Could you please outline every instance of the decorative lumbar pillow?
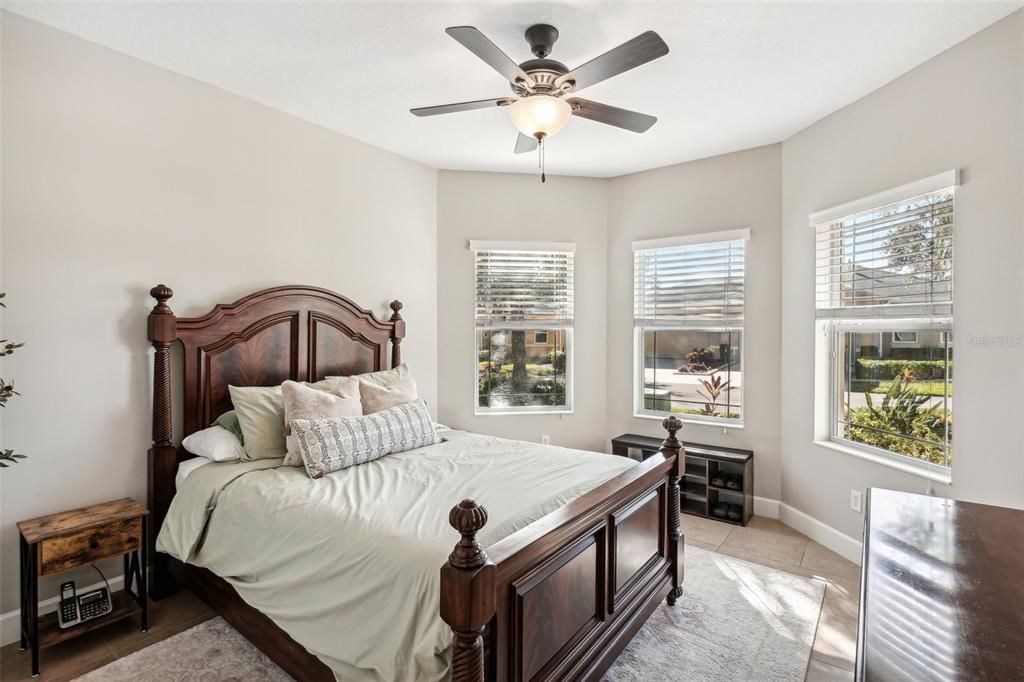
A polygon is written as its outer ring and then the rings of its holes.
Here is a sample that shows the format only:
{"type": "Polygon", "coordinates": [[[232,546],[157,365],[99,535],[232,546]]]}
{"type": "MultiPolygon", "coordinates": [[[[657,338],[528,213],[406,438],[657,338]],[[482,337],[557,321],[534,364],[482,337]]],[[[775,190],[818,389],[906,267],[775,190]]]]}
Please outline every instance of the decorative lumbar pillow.
{"type": "MultiPolygon", "coordinates": [[[[284,430],[285,424],[285,412],[281,386],[259,387],[243,387],[229,386],[230,396],[242,431],[245,454],[244,460],[253,460],[275,458],[283,458],[288,453],[284,430]]],[[[314,388],[323,389],[335,384],[338,380],[325,380],[309,385],[314,388]]]]}
{"type": "Polygon", "coordinates": [[[312,478],[320,478],[327,473],[372,461],[388,454],[405,451],[437,443],[439,439],[434,429],[424,400],[416,400],[411,402],[364,416],[308,420],[291,420],[290,425],[298,443],[307,473],[312,478]]]}
{"type": "Polygon", "coordinates": [[[417,386],[406,365],[404,364],[392,370],[361,375],[357,376],[363,407],[363,414],[367,415],[410,402],[418,398],[417,386]]]}
{"type": "Polygon", "coordinates": [[[230,431],[217,424],[208,428],[191,434],[182,441],[182,445],[188,452],[213,461],[222,461],[237,460],[243,457],[244,451],[241,441],[230,431]]]}
{"type": "Polygon", "coordinates": [[[336,417],[361,416],[362,412],[358,380],[353,377],[347,377],[333,381],[319,389],[298,382],[286,381],[281,385],[284,408],[286,445],[287,453],[283,464],[289,466],[303,466],[303,461],[295,436],[291,432],[289,424],[292,420],[315,420],[336,417]]]}
{"type": "Polygon", "coordinates": [[[234,434],[244,446],[244,438],[236,411],[230,410],[218,416],[210,426],[220,426],[234,434]]]}

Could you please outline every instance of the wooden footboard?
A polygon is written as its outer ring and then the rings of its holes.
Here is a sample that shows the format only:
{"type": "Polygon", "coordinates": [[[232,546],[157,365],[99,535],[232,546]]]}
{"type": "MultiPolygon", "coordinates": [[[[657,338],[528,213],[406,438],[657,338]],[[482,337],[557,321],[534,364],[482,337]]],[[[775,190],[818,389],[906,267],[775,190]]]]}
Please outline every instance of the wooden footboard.
{"type": "Polygon", "coordinates": [[[462,536],[441,572],[441,616],[454,632],[452,682],[599,679],[664,597],[671,606],[681,593],[682,572],[679,482],[682,453],[676,434],[682,424],[673,416],[662,422],[669,434],[658,454],[485,550],[476,542],[476,534],[488,521],[485,507],[466,499],[451,510],[449,522],[462,536]]]}

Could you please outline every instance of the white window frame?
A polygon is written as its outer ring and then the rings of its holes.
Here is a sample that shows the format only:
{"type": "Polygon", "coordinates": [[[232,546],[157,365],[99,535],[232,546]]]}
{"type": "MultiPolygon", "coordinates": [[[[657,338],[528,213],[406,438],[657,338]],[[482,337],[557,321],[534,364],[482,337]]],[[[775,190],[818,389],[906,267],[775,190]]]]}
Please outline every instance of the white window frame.
{"type": "MultiPolygon", "coordinates": [[[[683,325],[647,326],[634,324],[633,417],[647,419],[663,419],[671,414],[684,423],[708,425],[730,429],[743,429],[746,415],[745,392],[745,379],[740,387],[740,415],[738,419],[652,410],[644,407],[644,342],[643,335],[645,331],[687,331],[717,333],[730,332],[739,332],[741,336],[740,353],[740,364],[746,374],[745,354],[746,342],[745,321],[742,326],[721,325],[717,326],[693,326],[683,325]]],[[[744,307],[746,307],[746,254],[751,235],[748,227],[714,232],[632,242],[632,250],[663,248],[685,245],[744,240],[744,307]]]]}
{"type": "Polygon", "coordinates": [[[919,344],[919,333],[915,330],[901,330],[897,331],[893,331],[892,343],[893,347],[917,347],[919,344]],[[897,339],[897,334],[913,334],[913,339],[911,340],[897,339]]]}
{"type": "MultiPolygon", "coordinates": [[[[574,413],[574,324],[569,326],[556,322],[539,320],[530,322],[512,321],[497,326],[483,327],[477,326],[474,321],[473,378],[472,395],[474,416],[547,415],[565,415],[574,413]],[[566,362],[565,373],[565,405],[559,406],[536,405],[497,407],[481,407],[479,389],[479,354],[482,333],[497,329],[536,331],[560,331],[564,333],[566,362]]],[[[575,252],[575,243],[547,242],[483,241],[473,240],[468,244],[471,252],[491,250],[516,250],[549,252],[560,251],[575,252]]],[[[474,268],[471,286],[474,293],[473,300],[474,309],[476,304],[476,281],[474,268]]]]}
{"type": "MultiPolygon", "coordinates": [[[[946,352],[951,360],[954,317],[930,318],[892,319],[877,316],[870,318],[844,319],[815,319],[816,328],[821,327],[827,344],[826,352],[815,352],[816,387],[827,386],[827,425],[821,423],[819,407],[823,399],[816,391],[815,443],[842,452],[944,483],[952,483],[952,464],[944,466],[844,438],[838,434],[841,400],[838,375],[842,367],[838,354],[840,334],[851,331],[880,334],[895,331],[942,331],[950,336],[946,352]],[[823,374],[828,375],[823,384],[820,380],[823,374]]],[[[955,169],[808,215],[808,224],[815,230],[820,226],[849,216],[947,189],[959,187],[959,170],[955,169]]],[[[917,345],[893,340],[893,347],[907,347],[917,345]]],[[[945,445],[955,452],[954,433],[945,445]]],[[[955,279],[956,250],[954,245],[952,265],[955,279]]],[[[953,241],[956,242],[955,212],[954,207],[953,241]]]]}
{"type": "Polygon", "coordinates": [[[548,334],[549,334],[547,330],[540,330],[534,332],[534,345],[547,345],[549,342],[548,334]],[[538,335],[540,334],[544,334],[543,341],[539,340],[538,335]]]}
{"type": "MultiPolygon", "coordinates": [[[[840,417],[843,401],[840,391],[841,382],[840,373],[844,367],[839,354],[841,335],[845,333],[876,333],[881,334],[894,331],[933,331],[947,333],[952,333],[952,317],[940,320],[926,321],[919,319],[862,321],[858,320],[826,320],[830,340],[829,359],[829,390],[830,396],[829,419],[829,440],[843,450],[861,451],[879,459],[897,462],[901,468],[918,469],[932,474],[932,478],[942,479],[950,474],[951,467],[932,463],[903,454],[844,438],[840,431],[840,417]]],[[[952,450],[952,438],[944,446],[952,450]]]]}

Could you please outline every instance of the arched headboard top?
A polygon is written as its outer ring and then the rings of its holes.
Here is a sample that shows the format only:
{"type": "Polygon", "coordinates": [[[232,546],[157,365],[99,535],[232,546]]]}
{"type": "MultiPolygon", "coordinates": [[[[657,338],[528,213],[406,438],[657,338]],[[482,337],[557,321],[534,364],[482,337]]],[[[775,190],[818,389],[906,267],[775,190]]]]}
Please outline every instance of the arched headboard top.
{"type": "MultiPolygon", "coordinates": [[[[289,285],[265,289],[250,294],[230,304],[217,304],[206,314],[192,318],[177,318],[179,332],[184,329],[196,331],[212,327],[216,328],[225,318],[243,316],[249,311],[278,305],[281,300],[292,301],[301,306],[307,306],[319,299],[327,305],[336,307],[343,316],[364,320],[366,324],[378,330],[390,332],[394,325],[394,318],[386,322],[379,321],[370,310],[362,308],[350,299],[337,293],[324,288],[300,285],[289,285]]],[[[396,313],[403,307],[400,301],[392,301],[391,306],[396,313]]]]}
{"type": "MultiPolygon", "coordinates": [[[[184,435],[206,427],[220,414],[232,408],[227,386],[273,386],[285,380],[315,381],[329,375],[349,375],[387,369],[390,345],[390,367],[401,363],[400,343],[405,334],[405,323],[400,314],[403,305],[398,301],[391,302],[392,316],[384,322],[346,297],[323,288],[299,285],[275,287],[252,293],[233,303],[215,305],[207,314],[190,318],[176,318],[166,302],[174,295],[170,288],[160,284],[150,292],[159,302],[150,314],[150,340],[158,352],[178,341],[183,349],[184,393],[183,397],[184,435]]],[[[154,385],[154,405],[160,403],[163,390],[154,385]]]]}

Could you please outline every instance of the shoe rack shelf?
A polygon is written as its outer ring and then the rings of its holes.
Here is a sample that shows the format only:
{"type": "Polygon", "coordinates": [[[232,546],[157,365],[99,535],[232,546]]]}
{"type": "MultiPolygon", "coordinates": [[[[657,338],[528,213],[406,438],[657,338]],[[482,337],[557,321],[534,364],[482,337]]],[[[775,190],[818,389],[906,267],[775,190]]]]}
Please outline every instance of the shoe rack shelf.
{"type": "MultiPolygon", "coordinates": [[[[746,525],[753,514],[753,451],[695,443],[683,441],[685,456],[680,486],[681,508],[684,513],[704,517],[737,525],[746,525]],[[731,507],[734,512],[731,519],[727,512],[724,518],[716,514],[716,509],[721,510],[723,503],[731,507]]],[[[639,449],[644,459],[656,453],[662,444],[660,439],[633,434],[624,434],[612,440],[613,454],[629,456],[629,449],[639,449]]]]}

